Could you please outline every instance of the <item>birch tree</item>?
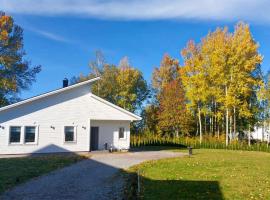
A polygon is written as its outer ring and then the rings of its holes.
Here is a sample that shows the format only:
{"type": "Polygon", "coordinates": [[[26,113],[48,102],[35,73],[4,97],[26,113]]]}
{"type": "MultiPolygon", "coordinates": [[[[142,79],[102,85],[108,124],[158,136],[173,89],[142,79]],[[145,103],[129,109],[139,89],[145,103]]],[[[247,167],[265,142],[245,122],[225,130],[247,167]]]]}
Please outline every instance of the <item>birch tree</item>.
{"type": "Polygon", "coordinates": [[[188,105],[189,109],[193,110],[193,113],[196,113],[198,118],[199,126],[200,144],[202,141],[202,127],[201,112],[203,105],[205,105],[207,98],[208,94],[205,70],[203,63],[201,52],[201,48],[200,45],[196,45],[193,41],[189,41],[187,45],[182,51],[181,53],[183,57],[184,61],[184,67],[182,67],[180,71],[183,82],[183,84],[185,88],[186,96],[188,100],[188,105]]]}
{"type": "Polygon", "coordinates": [[[210,32],[198,45],[193,42],[189,42],[186,48],[183,49],[182,54],[184,61],[184,65],[181,70],[183,74],[183,81],[185,88],[187,97],[191,108],[197,107],[198,118],[200,126],[200,142],[202,138],[201,119],[201,114],[202,106],[209,116],[210,120],[209,129],[211,133],[213,127],[214,115],[215,123],[219,123],[220,118],[225,117],[225,131],[226,145],[229,145],[229,138],[232,138],[232,133],[236,134],[237,128],[237,118],[248,121],[253,126],[257,108],[256,96],[258,90],[262,84],[262,80],[260,74],[260,65],[262,61],[262,57],[258,51],[258,45],[254,40],[252,36],[248,25],[243,23],[238,23],[233,33],[228,32],[228,28],[217,28],[214,32],[210,32]]]}
{"type": "Polygon", "coordinates": [[[126,56],[120,62],[120,66],[105,63],[105,59],[103,57],[101,53],[98,53],[95,61],[90,62],[89,66],[91,70],[90,74],[86,76],[81,75],[81,76],[77,78],[76,82],[84,81],[90,78],[96,77],[97,75],[101,76],[101,79],[92,84],[91,89],[93,93],[119,106],[132,112],[139,111],[141,110],[141,107],[145,100],[148,98],[149,92],[148,84],[144,78],[142,72],[135,68],[130,65],[126,56]]]}

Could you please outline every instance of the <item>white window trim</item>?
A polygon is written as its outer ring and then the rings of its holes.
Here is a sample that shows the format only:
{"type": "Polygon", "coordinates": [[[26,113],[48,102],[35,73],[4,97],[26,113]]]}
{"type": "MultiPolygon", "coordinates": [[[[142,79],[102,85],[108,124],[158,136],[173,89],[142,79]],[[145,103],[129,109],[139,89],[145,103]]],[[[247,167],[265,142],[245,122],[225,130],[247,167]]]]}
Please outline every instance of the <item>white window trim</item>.
{"type": "Polygon", "coordinates": [[[67,125],[63,126],[63,132],[62,130],[63,134],[63,144],[77,144],[77,128],[78,126],[73,124],[71,125],[67,125]],[[74,141],[65,141],[65,127],[70,127],[68,126],[74,127],[74,141]]]}
{"type": "Polygon", "coordinates": [[[23,137],[23,144],[28,145],[37,145],[38,143],[39,129],[39,125],[26,125],[24,126],[23,127],[23,134],[24,132],[23,137]],[[26,127],[35,127],[35,141],[33,142],[25,142],[25,131],[26,127]]]}
{"type": "Polygon", "coordinates": [[[24,140],[23,136],[24,138],[24,133],[23,126],[19,125],[9,125],[8,128],[8,145],[23,145],[23,140],[24,140]],[[20,137],[20,142],[12,142],[10,141],[11,133],[11,127],[19,127],[21,128],[20,137]]]}
{"type": "Polygon", "coordinates": [[[120,127],[118,129],[118,139],[121,140],[127,140],[126,128],[122,126],[120,127]],[[121,127],[122,128],[124,129],[124,137],[122,138],[119,137],[119,133],[120,135],[119,131],[121,127]]]}
{"type": "Polygon", "coordinates": [[[36,145],[38,144],[39,132],[39,125],[33,124],[35,125],[8,125],[8,130],[7,128],[8,134],[8,145],[36,145]],[[35,142],[31,142],[27,143],[25,141],[25,127],[29,127],[28,126],[36,127],[35,132],[35,142]],[[11,127],[16,127],[16,126],[21,128],[20,141],[21,142],[10,142],[10,135],[11,137],[10,133],[11,127]]]}

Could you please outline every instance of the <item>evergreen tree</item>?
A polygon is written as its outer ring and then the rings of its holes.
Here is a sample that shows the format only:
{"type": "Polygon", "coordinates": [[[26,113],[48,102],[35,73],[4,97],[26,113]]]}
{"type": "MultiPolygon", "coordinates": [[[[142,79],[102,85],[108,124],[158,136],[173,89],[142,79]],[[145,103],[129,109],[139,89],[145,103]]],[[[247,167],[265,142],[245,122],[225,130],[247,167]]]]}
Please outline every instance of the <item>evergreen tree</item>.
{"type": "Polygon", "coordinates": [[[40,72],[41,68],[40,66],[31,67],[29,60],[23,59],[26,54],[23,48],[23,32],[22,28],[15,24],[11,16],[7,16],[4,12],[0,12],[0,106],[8,104],[18,100],[17,95],[19,93],[23,90],[28,89],[35,80],[36,74],[40,72]]]}

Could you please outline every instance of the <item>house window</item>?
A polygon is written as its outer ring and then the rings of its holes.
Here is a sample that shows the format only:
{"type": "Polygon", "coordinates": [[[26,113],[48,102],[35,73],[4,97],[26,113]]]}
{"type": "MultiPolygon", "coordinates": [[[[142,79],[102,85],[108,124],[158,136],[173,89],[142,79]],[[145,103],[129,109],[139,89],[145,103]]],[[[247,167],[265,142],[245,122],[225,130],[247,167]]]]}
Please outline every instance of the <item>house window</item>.
{"type": "Polygon", "coordinates": [[[8,142],[13,143],[20,143],[21,139],[21,127],[19,126],[11,126],[10,129],[10,141],[8,142]]]}
{"type": "Polygon", "coordinates": [[[26,126],[25,129],[25,136],[24,140],[25,138],[24,142],[27,143],[34,143],[36,140],[36,127],[34,126],[26,126]]]}
{"type": "Polygon", "coordinates": [[[75,130],[74,126],[65,126],[64,130],[65,138],[65,142],[75,142],[75,133],[74,129],[75,130]]]}
{"type": "Polygon", "coordinates": [[[125,137],[125,131],[124,127],[120,127],[119,130],[119,139],[124,139],[125,137]]]}

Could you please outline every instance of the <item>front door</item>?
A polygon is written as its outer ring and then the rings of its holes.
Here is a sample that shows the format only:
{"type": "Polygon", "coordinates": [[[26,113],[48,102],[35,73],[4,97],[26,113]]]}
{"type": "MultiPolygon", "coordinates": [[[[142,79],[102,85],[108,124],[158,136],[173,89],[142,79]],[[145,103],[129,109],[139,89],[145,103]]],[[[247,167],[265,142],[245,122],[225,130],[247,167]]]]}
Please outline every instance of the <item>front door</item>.
{"type": "Polygon", "coordinates": [[[99,133],[99,127],[91,127],[91,132],[90,149],[91,151],[98,150],[99,133]]]}

